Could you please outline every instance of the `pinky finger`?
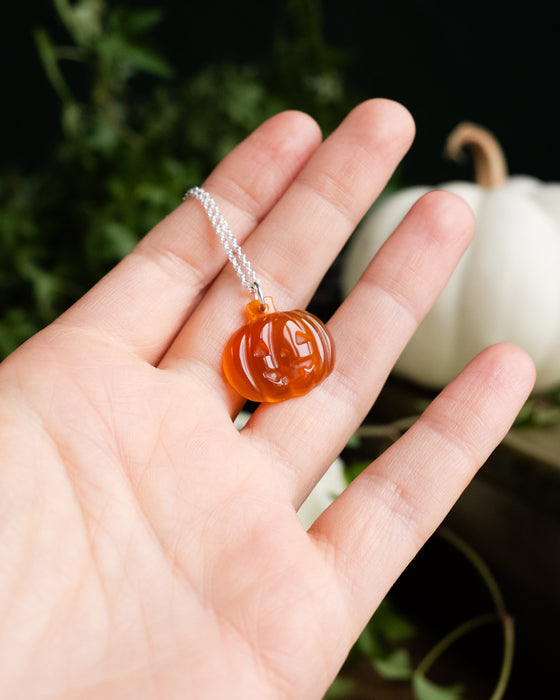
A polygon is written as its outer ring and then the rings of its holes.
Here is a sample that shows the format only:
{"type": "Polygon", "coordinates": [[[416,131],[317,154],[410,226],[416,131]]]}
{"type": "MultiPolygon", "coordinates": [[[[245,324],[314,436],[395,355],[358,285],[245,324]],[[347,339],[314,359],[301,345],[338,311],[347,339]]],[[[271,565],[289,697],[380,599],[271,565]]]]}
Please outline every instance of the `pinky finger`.
{"type": "Polygon", "coordinates": [[[515,346],[502,344],[491,347],[475,358],[459,376],[446,388],[405,435],[358,476],[314,524],[309,532],[333,563],[352,619],[356,623],[355,636],[359,633],[381,600],[403,570],[440,523],[474,475],[506,433],[532,388],[535,369],[525,353],[515,346]]]}

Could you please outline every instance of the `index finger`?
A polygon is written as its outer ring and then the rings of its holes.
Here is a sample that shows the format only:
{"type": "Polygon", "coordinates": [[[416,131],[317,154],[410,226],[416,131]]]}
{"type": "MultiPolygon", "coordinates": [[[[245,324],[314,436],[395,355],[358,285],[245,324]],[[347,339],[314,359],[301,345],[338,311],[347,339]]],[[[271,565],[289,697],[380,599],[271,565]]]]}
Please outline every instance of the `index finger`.
{"type": "MultiPolygon", "coordinates": [[[[181,204],[162,221],[110,272],[55,323],[69,325],[103,337],[151,363],[156,363],[199,302],[205,290],[223,267],[226,257],[217,237],[209,234],[207,218],[196,202],[188,201],[181,204]]],[[[320,130],[312,118],[302,113],[293,111],[278,114],[264,123],[236,148],[219,164],[204,185],[220,197],[225,214],[234,227],[239,241],[243,241],[277,201],[321,141],[320,130]]]]}

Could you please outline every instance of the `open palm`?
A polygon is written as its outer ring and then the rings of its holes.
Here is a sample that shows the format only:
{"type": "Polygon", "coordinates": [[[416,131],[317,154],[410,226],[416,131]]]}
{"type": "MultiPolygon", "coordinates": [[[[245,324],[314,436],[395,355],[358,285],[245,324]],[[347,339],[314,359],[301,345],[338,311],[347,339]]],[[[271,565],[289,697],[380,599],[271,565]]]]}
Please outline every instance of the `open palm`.
{"type": "MultiPolygon", "coordinates": [[[[240,434],[232,424],[243,403],[222,379],[221,354],[229,335],[243,323],[246,298],[199,203],[187,200],[155,228],[132,253],[63,316],[15,352],[0,367],[0,698],[156,698],[321,698],[378,602],[438,523],[509,426],[531,387],[534,369],[524,353],[511,346],[495,346],[476,358],[397,444],[369,467],[306,532],[295,515],[298,507],[367,413],[400,351],[446,281],[472,234],[472,216],[461,200],[444,193],[430,193],[413,208],[328,325],[338,348],[335,370],[324,383],[305,397],[259,408],[240,434]]],[[[206,183],[279,309],[303,308],[324,273],[405,152],[413,136],[412,120],[402,106],[376,99],[358,106],[323,144],[314,121],[298,112],[283,113],[268,121],[218,165],[206,183]]]]}

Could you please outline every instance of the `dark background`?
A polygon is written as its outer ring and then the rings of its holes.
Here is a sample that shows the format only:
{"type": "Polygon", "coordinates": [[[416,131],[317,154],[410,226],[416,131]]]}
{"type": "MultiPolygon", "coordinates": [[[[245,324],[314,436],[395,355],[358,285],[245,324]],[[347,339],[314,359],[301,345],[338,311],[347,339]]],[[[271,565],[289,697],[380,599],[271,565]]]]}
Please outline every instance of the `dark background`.
{"type": "MultiPolygon", "coordinates": [[[[446,2],[434,0],[381,0],[377,2],[326,0],[310,4],[322,7],[322,32],[327,44],[347,52],[342,78],[348,90],[354,90],[357,100],[372,96],[386,96],[402,102],[412,112],[417,124],[417,139],[403,166],[402,174],[405,184],[435,184],[445,179],[471,176],[442,161],[441,154],[445,137],[460,120],[472,120],[489,127],[499,138],[507,154],[511,172],[530,174],[545,180],[560,180],[558,130],[558,22],[551,4],[496,2],[478,0],[446,2]]],[[[39,25],[47,27],[54,37],[66,35],[56,21],[50,2],[45,0],[5,1],[0,37],[2,56],[2,163],[32,166],[44,157],[57,135],[58,104],[38,61],[30,30],[39,25]]],[[[258,0],[193,2],[174,0],[122,2],[132,7],[160,7],[166,18],[154,35],[155,42],[175,68],[177,77],[184,79],[204,65],[224,59],[255,64],[267,60],[287,3],[258,0]]]]}

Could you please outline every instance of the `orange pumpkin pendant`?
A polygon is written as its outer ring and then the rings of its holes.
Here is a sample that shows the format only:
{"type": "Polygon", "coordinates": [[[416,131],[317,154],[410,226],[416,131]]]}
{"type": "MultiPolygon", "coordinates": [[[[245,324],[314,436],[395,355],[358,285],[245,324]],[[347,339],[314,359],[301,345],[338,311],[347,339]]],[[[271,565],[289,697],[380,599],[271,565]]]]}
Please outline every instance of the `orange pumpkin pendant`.
{"type": "Polygon", "coordinates": [[[238,393],[247,399],[257,402],[277,402],[304,395],[326,378],[334,367],[334,344],[325,326],[317,317],[305,311],[297,310],[286,312],[276,312],[271,297],[265,297],[264,307],[258,298],[247,305],[248,323],[233,334],[226,346],[223,356],[223,368],[227,380],[238,393]]]}

